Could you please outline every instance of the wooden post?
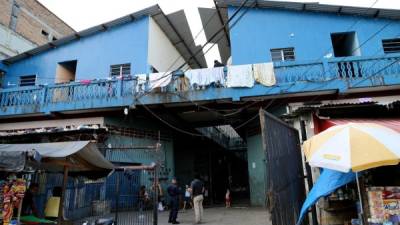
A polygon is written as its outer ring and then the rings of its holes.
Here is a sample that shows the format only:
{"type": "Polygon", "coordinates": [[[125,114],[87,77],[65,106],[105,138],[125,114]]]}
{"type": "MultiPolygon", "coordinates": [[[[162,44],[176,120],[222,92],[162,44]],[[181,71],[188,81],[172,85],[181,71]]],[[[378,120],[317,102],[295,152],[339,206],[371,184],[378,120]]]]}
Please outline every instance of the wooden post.
{"type": "Polygon", "coordinates": [[[63,178],[62,191],[59,205],[58,220],[58,225],[62,225],[61,224],[63,220],[64,215],[63,214],[64,209],[65,193],[68,180],[68,166],[64,166],[64,174],[63,178]]]}

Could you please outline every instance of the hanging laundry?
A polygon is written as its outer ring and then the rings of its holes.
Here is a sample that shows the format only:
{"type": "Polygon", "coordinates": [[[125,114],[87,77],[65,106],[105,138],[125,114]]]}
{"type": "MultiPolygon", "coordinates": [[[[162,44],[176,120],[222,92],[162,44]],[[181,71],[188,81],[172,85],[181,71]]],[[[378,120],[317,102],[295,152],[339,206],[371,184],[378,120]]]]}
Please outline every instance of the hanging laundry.
{"type": "Polygon", "coordinates": [[[182,92],[183,91],[188,91],[190,87],[190,82],[188,78],[184,76],[179,76],[181,77],[177,77],[174,81],[174,91],[182,92]]]}
{"type": "Polygon", "coordinates": [[[90,80],[80,80],[80,83],[84,85],[88,85],[91,84],[92,81],[90,80]]]}
{"type": "Polygon", "coordinates": [[[147,79],[147,74],[136,74],[135,76],[137,80],[136,88],[136,92],[143,92],[145,91],[145,87],[147,79]]]}
{"type": "Polygon", "coordinates": [[[150,90],[155,89],[153,88],[163,87],[167,86],[171,81],[172,76],[172,72],[162,72],[158,73],[150,73],[149,76],[149,86],[150,90]]]}
{"type": "Polygon", "coordinates": [[[186,77],[190,80],[190,85],[207,86],[213,83],[215,84],[219,84],[224,85],[225,83],[224,67],[215,67],[217,68],[213,68],[199,69],[189,70],[185,72],[185,77],[186,77]]]}
{"type": "Polygon", "coordinates": [[[227,76],[227,82],[226,80],[227,87],[248,87],[250,88],[254,86],[254,79],[252,71],[252,65],[238,65],[236,66],[230,66],[228,67],[227,76]]]}
{"type": "Polygon", "coordinates": [[[272,86],[276,84],[276,80],[274,70],[274,66],[272,62],[268,62],[270,63],[253,64],[253,68],[254,76],[255,81],[265,86],[272,86]]]}

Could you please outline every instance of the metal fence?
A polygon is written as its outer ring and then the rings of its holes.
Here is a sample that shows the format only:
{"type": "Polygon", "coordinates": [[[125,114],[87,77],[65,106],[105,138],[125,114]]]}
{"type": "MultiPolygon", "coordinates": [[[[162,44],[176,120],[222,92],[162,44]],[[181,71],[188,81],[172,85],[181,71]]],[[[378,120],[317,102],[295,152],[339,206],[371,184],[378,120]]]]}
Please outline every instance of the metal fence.
{"type": "MultiPolygon", "coordinates": [[[[114,224],[123,225],[127,224],[134,225],[149,225],[157,224],[157,193],[154,182],[154,170],[150,169],[136,169],[138,170],[115,171],[107,177],[94,180],[81,177],[69,177],[65,194],[64,209],[64,218],[74,224],[85,224],[89,225],[102,223],[107,225],[107,220],[114,224]]],[[[41,173],[34,176],[33,180],[39,184],[39,193],[35,200],[41,216],[46,216],[45,210],[46,205],[50,204],[50,200],[53,196],[57,197],[58,191],[62,185],[63,176],[59,174],[41,173]]]]}

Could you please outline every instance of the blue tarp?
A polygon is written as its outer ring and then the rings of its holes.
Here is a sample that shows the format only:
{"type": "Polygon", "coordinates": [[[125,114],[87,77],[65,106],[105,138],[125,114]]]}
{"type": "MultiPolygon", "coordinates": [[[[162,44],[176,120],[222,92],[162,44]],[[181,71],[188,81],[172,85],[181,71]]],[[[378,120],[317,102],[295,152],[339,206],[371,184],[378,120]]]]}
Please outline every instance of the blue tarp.
{"type": "Polygon", "coordinates": [[[319,198],[324,197],[329,195],[333,192],[340,187],[353,181],[356,179],[356,174],[352,172],[344,173],[328,169],[324,169],[319,178],[309,193],[302,207],[299,218],[297,224],[298,225],[301,223],[309,208],[317,202],[319,198]]]}

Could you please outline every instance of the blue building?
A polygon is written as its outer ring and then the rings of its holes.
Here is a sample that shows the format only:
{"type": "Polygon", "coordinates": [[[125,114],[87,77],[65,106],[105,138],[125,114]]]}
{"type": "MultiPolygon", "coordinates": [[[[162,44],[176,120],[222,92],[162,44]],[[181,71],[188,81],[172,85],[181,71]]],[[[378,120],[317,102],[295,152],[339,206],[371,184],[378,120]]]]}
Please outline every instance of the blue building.
{"type": "MultiPolygon", "coordinates": [[[[235,197],[256,206],[265,206],[269,199],[271,172],[267,168],[271,160],[266,153],[265,138],[275,144],[281,139],[266,135],[267,130],[260,128],[259,108],[293,122],[302,116],[301,111],[291,111],[292,104],[298,103],[311,105],[315,103],[340,99],[381,98],[396,96],[400,82],[400,14],[397,10],[272,1],[248,1],[242,8],[243,1],[219,0],[214,9],[199,9],[208,41],[217,44],[222,61],[226,65],[222,73],[228,81],[230,71],[238,65],[248,65],[247,77],[254,73],[257,64],[265,63],[272,66],[274,82],[268,85],[253,81],[249,86],[231,86],[212,81],[207,85],[187,85],[185,78],[191,72],[200,74],[205,77],[219,69],[206,68],[204,53],[194,42],[182,11],[166,16],[157,5],[58,40],[3,61],[0,69],[4,71],[4,86],[0,93],[0,134],[4,136],[4,142],[45,141],[36,135],[46,133],[51,141],[61,136],[67,138],[67,132],[83,133],[94,139],[93,129],[108,149],[107,156],[116,163],[137,163],[147,164],[160,159],[165,163],[163,171],[165,181],[172,176],[177,176],[183,184],[188,184],[195,171],[201,173],[210,191],[210,202],[222,202],[226,188],[232,188],[235,197]],[[155,144],[160,139],[164,155],[156,156],[144,151],[120,151],[133,146],[146,146],[155,144]],[[150,72],[165,72],[160,79],[167,77],[171,80],[168,84],[152,89],[150,72]],[[144,89],[138,88],[139,82],[137,74],[145,74],[144,89]],[[52,129],[58,130],[59,134],[51,133],[52,129]]],[[[280,123],[276,123],[277,131],[284,126],[280,123]]],[[[291,139],[291,147],[298,145],[291,139]]]]}

